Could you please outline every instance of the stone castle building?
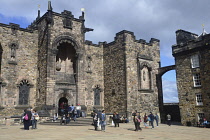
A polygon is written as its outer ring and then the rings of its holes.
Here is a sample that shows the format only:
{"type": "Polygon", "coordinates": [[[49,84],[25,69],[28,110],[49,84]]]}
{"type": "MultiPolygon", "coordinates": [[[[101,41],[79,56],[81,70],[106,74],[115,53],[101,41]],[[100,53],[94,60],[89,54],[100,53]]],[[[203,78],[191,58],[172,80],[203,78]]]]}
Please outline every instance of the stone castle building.
{"type": "Polygon", "coordinates": [[[173,55],[175,58],[176,71],[177,81],[177,85],[179,96],[179,104],[182,124],[187,125],[191,124],[193,125],[197,122],[202,118],[205,117],[210,121],[210,85],[209,87],[210,79],[210,34],[207,34],[205,31],[199,36],[193,33],[188,32],[183,30],[176,31],[176,36],[177,44],[172,46],[173,55]]]}
{"type": "Polygon", "coordinates": [[[85,33],[94,30],[85,26],[84,11],[79,18],[75,18],[70,11],[65,10],[61,13],[57,13],[52,10],[51,2],[48,3],[48,10],[42,17],[39,10],[38,15],[35,21],[27,28],[21,28],[18,24],[10,23],[9,25],[0,23],[0,72],[1,76],[0,83],[0,114],[12,113],[15,114],[22,113],[23,109],[30,107],[40,109],[44,106],[50,110],[58,112],[60,103],[65,102],[76,105],[80,104],[83,110],[90,112],[95,108],[100,109],[104,109],[110,113],[116,111],[123,113],[129,116],[133,110],[137,110],[143,113],[154,112],[159,112],[158,103],[158,91],[156,83],[156,75],[158,71],[160,60],[160,55],[159,40],[152,38],[148,44],[144,39],[136,40],[133,32],[123,30],[115,35],[114,41],[109,43],[101,42],[94,44],[90,41],[85,40],[85,33]]]}

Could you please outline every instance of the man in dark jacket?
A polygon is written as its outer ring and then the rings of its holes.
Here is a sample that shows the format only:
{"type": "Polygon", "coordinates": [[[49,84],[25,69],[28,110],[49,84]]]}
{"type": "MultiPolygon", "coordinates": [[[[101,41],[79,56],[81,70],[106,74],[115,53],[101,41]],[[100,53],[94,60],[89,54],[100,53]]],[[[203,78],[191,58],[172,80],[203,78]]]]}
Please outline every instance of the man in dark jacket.
{"type": "Polygon", "coordinates": [[[154,120],[154,116],[151,111],[149,116],[148,116],[150,119],[152,127],[153,130],[154,127],[154,123],[153,125],[154,120]]]}
{"type": "Polygon", "coordinates": [[[119,127],[120,117],[118,113],[119,112],[114,112],[113,117],[113,121],[115,125],[115,127],[119,127]]]}

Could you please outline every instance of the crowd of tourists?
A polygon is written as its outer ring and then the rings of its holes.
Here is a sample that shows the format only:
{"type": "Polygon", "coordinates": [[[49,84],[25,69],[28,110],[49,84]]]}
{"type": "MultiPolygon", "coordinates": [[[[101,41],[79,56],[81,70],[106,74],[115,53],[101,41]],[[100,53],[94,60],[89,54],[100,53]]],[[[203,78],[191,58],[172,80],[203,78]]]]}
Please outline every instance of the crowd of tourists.
{"type": "MultiPolygon", "coordinates": [[[[140,115],[141,114],[136,111],[135,110],[132,114],[132,119],[134,123],[135,128],[135,132],[136,131],[142,130],[140,126],[141,122],[144,124],[145,128],[149,128],[150,125],[152,130],[154,127],[154,120],[158,128],[159,117],[157,113],[154,116],[152,112],[147,116],[146,112],[142,118],[140,115]]],[[[100,110],[98,113],[96,110],[92,116],[93,118],[93,123],[95,130],[100,130],[105,131],[106,121],[106,117],[104,109],[101,113],[100,110]]],[[[110,116],[110,119],[112,119],[112,124],[114,127],[118,127],[120,126],[119,123],[123,123],[123,122],[127,123],[129,122],[127,118],[124,117],[124,115],[120,116],[118,112],[114,112],[112,116],[110,116]]]]}
{"type": "MultiPolygon", "coordinates": [[[[71,120],[76,121],[76,118],[80,117],[80,113],[81,107],[79,106],[74,106],[73,104],[71,105],[66,104],[68,103],[62,102],[60,105],[60,112],[61,118],[60,122],[61,126],[62,124],[66,125],[66,124],[70,123],[71,120]]],[[[53,121],[56,121],[58,117],[57,113],[56,115],[55,113],[53,121]]]]}
{"type": "Polygon", "coordinates": [[[25,109],[23,114],[22,115],[22,119],[24,126],[24,130],[29,130],[30,125],[31,126],[33,130],[34,129],[37,129],[37,121],[39,120],[39,116],[36,110],[34,109],[27,108],[29,109],[25,109]]]}
{"type": "MultiPolygon", "coordinates": [[[[154,127],[154,122],[156,123],[156,127],[158,127],[159,117],[157,113],[154,116],[152,112],[148,115],[146,113],[142,116],[140,116],[140,114],[137,110],[132,112],[132,119],[135,127],[135,131],[141,131],[142,129],[140,126],[141,122],[142,122],[145,128],[149,128],[151,125],[151,129],[155,128],[154,127]]],[[[61,115],[60,124],[66,124],[70,123],[71,120],[76,121],[76,118],[78,118],[80,114],[80,109],[77,109],[73,104],[70,106],[63,102],[63,103],[60,104],[60,113],[59,115],[61,115]]],[[[31,108],[24,110],[24,112],[22,116],[24,126],[24,130],[29,130],[30,125],[31,127],[31,129],[37,129],[37,120],[39,120],[39,116],[36,110],[34,109],[29,109],[31,108]]],[[[101,110],[103,111],[94,111],[92,115],[93,119],[93,123],[95,130],[98,130],[105,131],[106,121],[106,117],[105,110],[101,110]]],[[[120,127],[120,123],[128,123],[129,121],[124,115],[120,116],[118,112],[114,112],[112,116],[110,116],[111,122],[114,127],[120,127]]],[[[170,127],[171,123],[171,117],[168,113],[167,118],[167,123],[170,127]]],[[[55,113],[52,121],[55,122],[58,120],[58,114],[59,113],[55,113]]]]}
{"type": "MultiPolygon", "coordinates": [[[[134,124],[135,131],[142,131],[141,123],[143,123],[144,127],[144,128],[148,129],[149,128],[153,129],[159,125],[159,117],[157,113],[155,113],[155,116],[151,111],[147,116],[146,112],[142,117],[140,114],[137,110],[132,112],[132,120],[134,124]]],[[[60,114],[56,113],[55,113],[52,121],[55,122],[58,120],[58,115],[62,116],[61,117],[60,122],[61,125],[70,123],[71,120],[76,121],[76,118],[80,117],[80,112],[81,108],[78,108],[73,105],[67,105],[67,104],[63,102],[60,106],[60,114]]],[[[39,115],[35,109],[29,109],[31,108],[24,110],[24,113],[22,114],[22,118],[24,126],[24,130],[29,130],[30,125],[32,129],[37,129],[37,122],[39,119],[39,115]]],[[[95,131],[100,130],[104,132],[106,127],[106,117],[105,110],[99,111],[95,110],[91,116],[93,117],[93,121],[92,126],[93,124],[95,131]]],[[[124,115],[120,115],[118,112],[114,112],[112,116],[109,114],[112,126],[116,127],[120,127],[120,123],[128,123],[129,121],[124,115]]],[[[205,119],[207,118],[200,118],[199,123],[204,125],[205,126],[209,124],[209,122],[205,119]]],[[[167,114],[166,118],[168,126],[171,126],[171,115],[167,114]]]]}
{"type": "Polygon", "coordinates": [[[156,124],[156,127],[158,127],[159,123],[158,123],[159,121],[159,117],[157,113],[154,115],[151,111],[150,114],[148,115],[147,116],[146,112],[142,118],[140,115],[141,114],[136,111],[135,110],[132,114],[133,118],[133,120],[135,127],[135,131],[139,131],[139,130],[141,131],[142,130],[140,126],[141,122],[143,123],[145,128],[149,128],[150,125],[152,130],[154,127],[154,120],[156,124]]]}

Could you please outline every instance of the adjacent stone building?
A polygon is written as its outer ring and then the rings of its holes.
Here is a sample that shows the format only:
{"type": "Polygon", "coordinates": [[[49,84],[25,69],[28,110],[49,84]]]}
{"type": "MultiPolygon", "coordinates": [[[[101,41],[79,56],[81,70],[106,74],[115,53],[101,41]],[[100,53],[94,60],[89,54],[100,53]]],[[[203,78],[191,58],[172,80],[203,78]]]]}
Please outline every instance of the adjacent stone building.
{"type": "Polygon", "coordinates": [[[182,124],[187,125],[191,124],[193,125],[197,123],[201,118],[206,117],[210,121],[210,85],[209,87],[210,79],[210,34],[207,34],[205,31],[199,36],[193,33],[188,32],[183,30],[176,31],[176,36],[177,44],[172,46],[173,55],[175,58],[176,72],[177,80],[177,84],[179,96],[179,104],[182,124]]]}
{"type": "Polygon", "coordinates": [[[9,25],[0,23],[0,72],[1,76],[0,83],[0,114],[5,115],[22,113],[23,109],[30,107],[40,109],[47,109],[50,113],[59,112],[60,104],[63,102],[76,105],[80,104],[83,110],[90,112],[95,108],[100,109],[104,109],[110,113],[116,111],[130,116],[132,111],[136,110],[146,114],[151,111],[155,113],[159,112],[158,105],[158,90],[156,84],[156,75],[158,71],[160,60],[160,55],[159,40],[152,38],[148,44],[144,39],[136,40],[133,32],[127,31],[122,31],[116,34],[114,41],[110,43],[105,42],[101,42],[94,44],[90,41],[85,40],[85,33],[89,31],[93,31],[93,29],[85,27],[84,11],[78,19],[74,17],[71,12],[65,10],[61,13],[57,13],[52,10],[51,2],[48,3],[48,10],[42,17],[39,10],[37,18],[27,29],[20,28],[19,24],[10,23],[9,25]]]}

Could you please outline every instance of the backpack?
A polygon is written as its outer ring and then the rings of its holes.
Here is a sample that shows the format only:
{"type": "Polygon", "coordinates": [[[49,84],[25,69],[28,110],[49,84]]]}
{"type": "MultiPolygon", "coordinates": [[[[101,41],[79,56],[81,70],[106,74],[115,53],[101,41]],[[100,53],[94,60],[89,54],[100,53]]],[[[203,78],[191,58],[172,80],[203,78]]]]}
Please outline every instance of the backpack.
{"type": "Polygon", "coordinates": [[[26,120],[30,119],[28,118],[28,114],[26,114],[24,118],[26,120]]]}

